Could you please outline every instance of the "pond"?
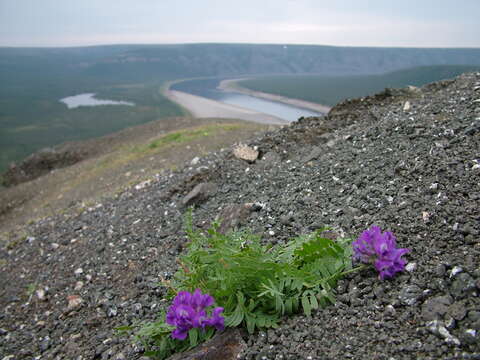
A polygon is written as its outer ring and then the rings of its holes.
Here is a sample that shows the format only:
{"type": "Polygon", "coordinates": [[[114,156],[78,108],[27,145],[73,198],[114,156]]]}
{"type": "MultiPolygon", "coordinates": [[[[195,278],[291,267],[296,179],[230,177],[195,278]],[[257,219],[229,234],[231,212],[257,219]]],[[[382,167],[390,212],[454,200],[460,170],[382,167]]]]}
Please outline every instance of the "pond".
{"type": "Polygon", "coordinates": [[[76,108],[82,106],[88,106],[111,105],[120,105],[135,106],[135,104],[131,102],[123,101],[116,101],[112,100],[98,99],[94,98],[95,94],[93,93],[84,93],[86,94],[81,94],[64,98],[58,101],[65,103],[69,109],[76,108]]]}

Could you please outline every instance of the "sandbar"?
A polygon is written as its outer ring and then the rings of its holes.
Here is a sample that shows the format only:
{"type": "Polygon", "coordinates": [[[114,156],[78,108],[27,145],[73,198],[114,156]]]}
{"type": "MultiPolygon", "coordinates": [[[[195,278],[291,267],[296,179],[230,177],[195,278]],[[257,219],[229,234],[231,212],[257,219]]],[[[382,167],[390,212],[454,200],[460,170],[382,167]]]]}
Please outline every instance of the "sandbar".
{"type": "Polygon", "coordinates": [[[185,108],[193,117],[200,118],[218,118],[239,119],[264,124],[286,125],[290,123],[288,121],[277,117],[241,107],[224,103],[198,96],[175,90],[170,90],[168,87],[162,91],[167,98],[185,108]]]}
{"type": "Polygon", "coordinates": [[[327,114],[331,108],[325,105],[323,105],[298,99],[290,98],[279,95],[257,91],[252,90],[241,86],[237,81],[246,80],[249,78],[240,78],[236,79],[230,79],[222,80],[216,89],[229,92],[234,92],[277,102],[283,103],[297,107],[315,111],[323,114],[327,114]]]}

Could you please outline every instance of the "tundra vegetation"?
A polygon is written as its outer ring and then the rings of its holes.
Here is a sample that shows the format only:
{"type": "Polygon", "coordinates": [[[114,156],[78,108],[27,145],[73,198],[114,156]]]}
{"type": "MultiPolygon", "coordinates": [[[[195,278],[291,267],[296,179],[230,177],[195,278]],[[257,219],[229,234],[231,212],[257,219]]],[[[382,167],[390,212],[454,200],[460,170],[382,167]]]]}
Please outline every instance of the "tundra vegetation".
{"type": "MultiPolygon", "coordinates": [[[[356,241],[346,238],[330,239],[323,235],[326,228],[293,239],[285,244],[263,245],[260,238],[246,231],[233,232],[226,234],[219,232],[220,225],[216,222],[206,233],[192,228],[191,213],[187,213],[186,231],[189,241],[186,252],[178,258],[179,269],[172,280],[164,280],[163,285],[168,287],[173,302],[168,311],[162,309],[158,321],[139,325],[136,337],[147,349],[145,354],[156,359],[164,359],[173,353],[187,350],[212,337],[215,332],[224,328],[242,326],[251,334],[258,330],[278,327],[282,317],[301,312],[310,317],[313,311],[334,303],[334,289],[338,280],[348,274],[363,269],[366,265],[352,266],[352,259],[362,263],[374,265],[382,281],[404,270],[406,262],[402,257],[410,249],[397,249],[395,236],[390,232],[382,232],[376,225],[364,231],[356,241]],[[206,310],[215,304],[214,310],[206,310]]],[[[125,332],[136,327],[126,326],[119,329],[125,332]]]]}

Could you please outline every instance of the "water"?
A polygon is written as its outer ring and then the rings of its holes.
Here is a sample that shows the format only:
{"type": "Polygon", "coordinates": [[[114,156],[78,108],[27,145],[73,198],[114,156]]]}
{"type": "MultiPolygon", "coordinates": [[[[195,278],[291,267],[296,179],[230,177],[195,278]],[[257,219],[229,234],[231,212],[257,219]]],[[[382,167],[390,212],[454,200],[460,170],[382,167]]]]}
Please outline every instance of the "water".
{"type": "Polygon", "coordinates": [[[76,108],[82,106],[88,106],[109,105],[122,105],[135,106],[135,104],[131,102],[122,101],[106,100],[94,99],[95,93],[84,93],[86,94],[81,94],[64,98],[59,101],[66,104],[69,109],[76,108]]]}
{"type": "Polygon", "coordinates": [[[318,116],[324,115],[323,114],[310,110],[278,102],[268,100],[238,93],[222,91],[218,90],[217,87],[220,81],[219,79],[205,79],[203,80],[191,80],[177,83],[171,86],[171,89],[211,99],[232,105],[238,106],[274,116],[289,121],[296,121],[299,117],[318,116]]]}

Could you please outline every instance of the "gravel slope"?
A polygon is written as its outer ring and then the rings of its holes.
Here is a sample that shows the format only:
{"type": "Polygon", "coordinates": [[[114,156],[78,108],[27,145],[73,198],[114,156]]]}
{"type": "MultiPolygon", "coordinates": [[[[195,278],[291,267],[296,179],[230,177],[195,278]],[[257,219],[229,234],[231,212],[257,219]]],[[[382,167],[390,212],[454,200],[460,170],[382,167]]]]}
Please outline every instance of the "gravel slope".
{"type": "Polygon", "coordinates": [[[480,359],[480,210],[480,76],[478,72],[418,89],[387,91],[374,97],[344,102],[335,107],[326,118],[307,118],[250,142],[259,147],[262,158],[252,165],[234,158],[230,150],[214,153],[179,171],[163,176],[143,187],[134,188],[80,213],[67,213],[26,226],[28,237],[13,247],[1,251],[0,304],[0,359],[139,359],[142,349],[131,345],[128,338],[114,337],[113,328],[136,320],[153,319],[162,301],[164,289],[156,285],[160,277],[168,277],[175,268],[175,259],[186,240],[182,228],[182,199],[196,184],[207,181],[216,182],[219,191],[195,208],[194,219],[198,226],[207,226],[227,204],[265,203],[263,210],[251,214],[244,225],[263,235],[265,241],[280,242],[327,224],[348,235],[355,236],[373,223],[396,233],[399,246],[413,249],[407,256],[410,270],[392,280],[380,282],[374,271],[364,271],[342,281],[337,290],[338,304],[317,312],[310,318],[298,316],[285,320],[280,328],[245,337],[248,347],[241,359],[480,359]],[[407,100],[411,109],[404,110],[407,100]]]}

